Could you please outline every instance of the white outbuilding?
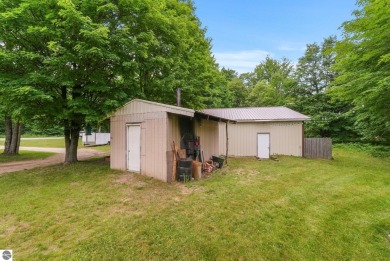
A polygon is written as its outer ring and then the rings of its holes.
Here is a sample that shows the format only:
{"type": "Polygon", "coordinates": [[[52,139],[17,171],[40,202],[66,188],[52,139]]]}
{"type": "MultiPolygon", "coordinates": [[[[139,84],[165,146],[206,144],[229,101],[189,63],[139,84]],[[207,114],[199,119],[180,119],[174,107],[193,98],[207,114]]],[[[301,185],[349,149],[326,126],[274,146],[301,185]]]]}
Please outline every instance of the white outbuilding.
{"type": "Polygon", "coordinates": [[[272,155],[280,155],[303,156],[304,142],[304,122],[311,118],[281,105],[280,107],[261,107],[239,108],[206,109],[202,111],[207,114],[228,119],[235,122],[234,124],[229,124],[227,130],[224,123],[219,125],[220,153],[226,151],[226,131],[228,131],[228,146],[229,156],[255,156],[259,158],[268,158],[272,155]]]}

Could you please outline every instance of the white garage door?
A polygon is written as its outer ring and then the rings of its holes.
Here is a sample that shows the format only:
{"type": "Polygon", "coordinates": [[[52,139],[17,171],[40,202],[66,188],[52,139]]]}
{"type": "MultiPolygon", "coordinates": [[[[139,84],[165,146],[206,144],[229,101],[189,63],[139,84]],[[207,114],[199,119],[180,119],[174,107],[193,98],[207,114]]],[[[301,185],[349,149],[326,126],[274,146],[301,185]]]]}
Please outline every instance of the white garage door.
{"type": "Polygon", "coordinates": [[[268,159],[270,155],[270,136],[267,132],[266,134],[262,133],[263,134],[258,134],[257,139],[257,156],[260,158],[268,159]]]}
{"type": "Polygon", "coordinates": [[[140,153],[141,147],[140,149],[141,137],[141,129],[140,125],[127,125],[127,169],[130,171],[136,172],[140,172],[140,153]]]}

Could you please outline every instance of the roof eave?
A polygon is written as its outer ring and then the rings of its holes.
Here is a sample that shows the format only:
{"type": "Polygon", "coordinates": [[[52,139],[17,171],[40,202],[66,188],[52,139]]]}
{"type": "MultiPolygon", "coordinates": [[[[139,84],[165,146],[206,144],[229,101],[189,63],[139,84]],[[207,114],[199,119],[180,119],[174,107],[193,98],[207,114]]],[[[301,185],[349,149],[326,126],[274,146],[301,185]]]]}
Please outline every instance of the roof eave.
{"type": "Polygon", "coordinates": [[[194,113],[195,111],[195,110],[183,107],[179,107],[174,105],[165,104],[151,101],[140,99],[134,99],[125,104],[126,106],[129,102],[130,103],[134,101],[137,101],[146,103],[158,106],[160,106],[176,110],[179,110],[184,111],[190,113],[194,113]]]}
{"type": "Polygon", "coordinates": [[[132,99],[114,111],[110,114],[109,113],[109,117],[113,117],[118,116],[117,113],[120,110],[124,108],[128,105],[134,102],[139,102],[149,104],[166,108],[166,112],[173,114],[186,116],[190,117],[194,117],[195,110],[187,108],[171,105],[155,102],[150,101],[141,99],[132,99]]]}
{"type": "Polygon", "coordinates": [[[199,111],[195,111],[195,118],[197,115],[202,119],[211,120],[221,122],[230,122],[234,123],[238,121],[228,119],[221,117],[209,114],[199,111]]]}
{"type": "Polygon", "coordinates": [[[236,120],[236,122],[249,122],[247,123],[252,122],[289,122],[293,121],[300,122],[306,121],[311,119],[309,118],[307,119],[261,119],[245,120],[236,120]]]}

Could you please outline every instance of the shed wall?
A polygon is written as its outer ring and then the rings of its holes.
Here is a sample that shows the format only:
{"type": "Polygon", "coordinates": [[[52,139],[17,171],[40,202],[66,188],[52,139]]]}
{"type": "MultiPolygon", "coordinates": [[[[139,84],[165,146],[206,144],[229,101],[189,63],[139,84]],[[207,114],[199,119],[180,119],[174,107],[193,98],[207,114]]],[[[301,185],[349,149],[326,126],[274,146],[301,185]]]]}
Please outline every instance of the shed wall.
{"type": "Polygon", "coordinates": [[[141,134],[141,174],[149,176],[167,182],[167,166],[166,153],[167,149],[166,145],[167,135],[167,118],[158,118],[160,119],[146,120],[143,124],[141,134]],[[143,137],[142,134],[146,134],[143,137]]]}
{"type": "MultiPolygon", "coordinates": [[[[257,133],[270,133],[270,151],[271,155],[283,155],[302,156],[302,122],[268,122],[266,123],[243,123],[229,124],[228,128],[229,148],[229,156],[257,156],[257,133]]],[[[219,122],[219,153],[224,154],[226,150],[226,144],[225,139],[226,135],[225,124],[219,122]]]]}
{"type": "MultiPolygon", "coordinates": [[[[218,125],[218,136],[219,140],[218,149],[219,155],[226,155],[226,123],[222,122],[219,122],[218,125]]],[[[230,138],[230,126],[233,124],[229,123],[228,124],[228,134],[230,138]]],[[[230,151],[229,154],[230,156],[230,151]]],[[[230,147],[229,148],[230,150],[230,147]]]]}
{"type": "Polygon", "coordinates": [[[205,160],[209,160],[212,155],[218,155],[222,153],[219,153],[219,124],[218,122],[206,120],[202,119],[203,120],[196,120],[195,127],[195,135],[200,137],[201,150],[203,151],[205,160]]]}
{"type": "Polygon", "coordinates": [[[127,145],[126,136],[126,124],[141,124],[141,174],[153,177],[167,182],[166,150],[167,151],[167,112],[149,112],[147,113],[139,113],[124,115],[111,116],[111,160],[110,164],[111,168],[125,170],[127,169],[126,162],[126,149],[127,145]]]}
{"type": "Polygon", "coordinates": [[[173,140],[179,149],[180,147],[180,143],[181,137],[180,133],[179,120],[179,116],[174,114],[168,114],[168,129],[167,148],[168,150],[172,150],[172,146],[173,140]]]}

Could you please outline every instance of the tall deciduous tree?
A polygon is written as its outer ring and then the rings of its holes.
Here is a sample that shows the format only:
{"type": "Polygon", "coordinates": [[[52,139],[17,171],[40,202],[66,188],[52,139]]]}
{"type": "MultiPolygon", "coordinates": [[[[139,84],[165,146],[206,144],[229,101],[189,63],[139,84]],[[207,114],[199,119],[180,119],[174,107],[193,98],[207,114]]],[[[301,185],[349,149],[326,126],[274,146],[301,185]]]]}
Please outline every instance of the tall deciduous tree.
{"type": "Polygon", "coordinates": [[[44,117],[54,124],[61,123],[64,129],[66,152],[65,163],[77,162],[77,148],[79,133],[87,121],[97,121],[132,97],[138,97],[171,103],[174,103],[174,92],[177,87],[181,87],[185,90],[183,96],[187,98],[185,104],[195,107],[201,107],[211,101],[209,97],[214,94],[213,85],[218,86],[218,68],[211,54],[209,40],[205,38],[205,32],[200,27],[200,23],[194,14],[194,8],[191,1],[168,0],[91,1],[71,0],[16,0],[14,1],[0,1],[0,71],[2,82],[1,88],[6,92],[26,88],[41,99],[30,106],[30,110],[35,116],[44,117]],[[9,70],[14,66],[17,70],[9,70]]]}
{"type": "Polygon", "coordinates": [[[348,103],[341,99],[331,99],[329,92],[329,87],[335,77],[335,72],[332,67],[334,63],[335,57],[334,47],[336,43],[336,37],[327,37],[321,44],[313,43],[307,45],[305,53],[299,60],[297,66],[295,76],[298,84],[294,88],[290,90],[290,95],[293,99],[292,107],[305,114],[311,116],[311,120],[306,123],[306,135],[314,137],[331,137],[338,141],[350,141],[356,137],[356,133],[352,127],[351,115],[349,112],[350,107],[348,103]]]}
{"type": "Polygon", "coordinates": [[[19,150],[21,137],[22,128],[22,124],[20,120],[13,120],[11,115],[7,115],[4,117],[5,121],[5,136],[4,149],[3,154],[12,155],[14,155],[19,154],[19,150]]]}
{"type": "Polygon", "coordinates": [[[325,92],[330,83],[334,80],[335,74],[331,66],[333,65],[335,58],[335,53],[332,48],[336,45],[336,38],[332,36],[324,39],[320,46],[316,43],[308,44],[306,47],[305,54],[299,59],[296,70],[296,77],[298,82],[298,86],[299,90],[296,91],[303,96],[308,96],[325,92]]]}
{"type": "Polygon", "coordinates": [[[294,69],[293,64],[288,59],[284,58],[279,61],[268,56],[258,65],[257,65],[253,73],[250,74],[246,81],[249,85],[250,93],[248,97],[248,104],[252,106],[271,106],[284,105],[289,102],[288,99],[288,94],[294,87],[296,83],[293,77],[294,69]]]}
{"type": "Polygon", "coordinates": [[[238,77],[238,73],[234,70],[230,69],[222,68],[221,73],[226,81],[224,83],[226,87],[223,94],[227,98],[227,102],[224,107],[243,107],[247,105],[246,101],[248,94],[248,90],[241,79],[238,77]]]}
{"type": "Polygon", "coordinates": [[[337,44],[336,49],[337,55],[335,67],[339,74],[334,84],[340,96],[352,102],[357,116],[357,126],[367,140],[379,142],[390,143],[390,33],[390,17],[389,12],[390,8],[389,1],[385,0],[357,0],[360,9],[354,12],[355,19],[344,23],[343,26],[343,39],[337,44]]]}
{"type": "MultiPolygon", "coordinates": [[[[10,72],[10,74],[6,74],[0,75],[0,111],[1,119],[4,123],[4,132],[5,136],[4,149],[3,153],[9,155],[15,155],[19,153],[20,140],[21,138],[23,123],[27,122],[31,122],[31,118],[34,116],[33,111],[31,108],[35,106],[41,106],[43,101],[48,98],[31,88],[31,87],[24,85],[23,68],[17,65],[20,63],[14,63],[9,66],[5,66],[6,70],[2,70],[10,72]],[[12,75],[12,77],[6,77],[12,75]]],[[[0,59],[0,69],[3,63],[8,63],[7,59],[0,59]]]]}
{"type": "Polygon", "coordinates": [[[233,107],[243,107],[247,106],[247,99],[249,92],[242,81],[237,77],[229,81],[227,86],[231,96],[231,102],[230,106],[233,107]]]}

